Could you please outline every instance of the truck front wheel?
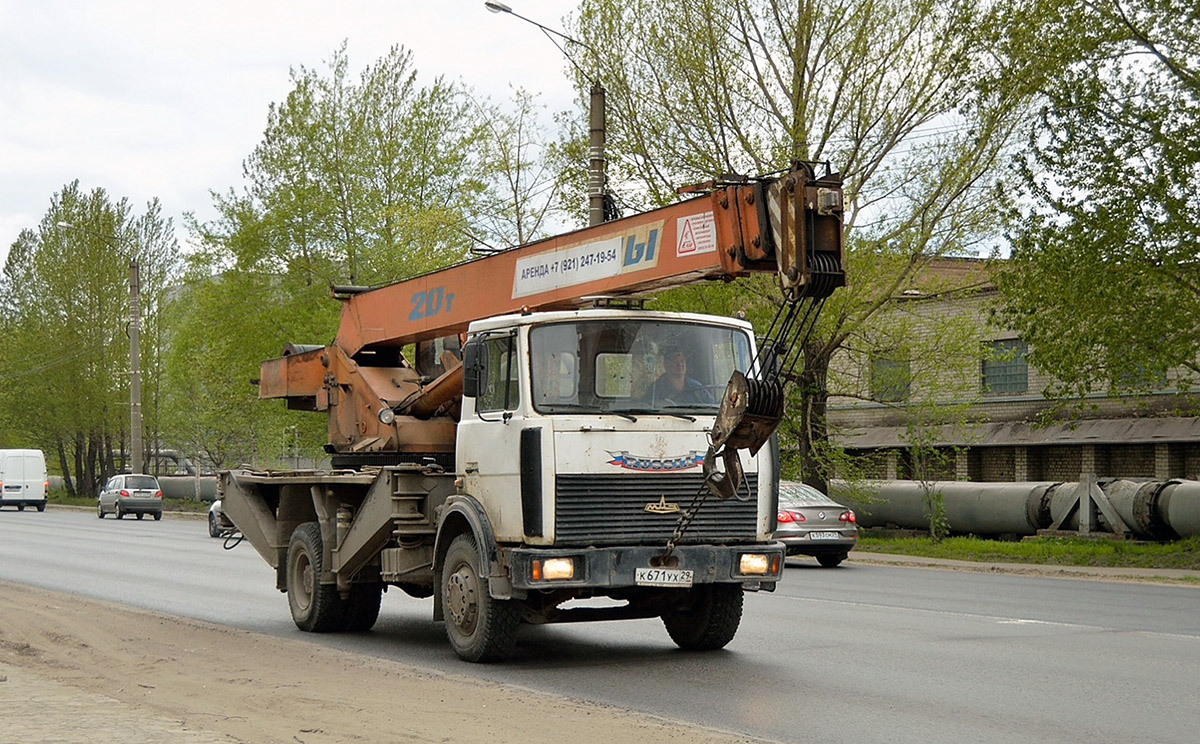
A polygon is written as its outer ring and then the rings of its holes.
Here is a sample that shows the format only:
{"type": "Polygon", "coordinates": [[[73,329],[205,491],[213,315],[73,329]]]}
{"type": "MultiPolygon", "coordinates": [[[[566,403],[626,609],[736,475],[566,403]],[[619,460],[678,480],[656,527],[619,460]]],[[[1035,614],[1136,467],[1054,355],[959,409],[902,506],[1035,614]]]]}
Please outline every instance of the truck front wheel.
{"type": "Polygon", "coordinates": [[[314,521],[297,526],[291,536],[287,553],[286,576],[287,593],[292,616],[297,627],[307,632],[327,632],[342,629],[344,608],[335,584],[321,584],[320,579],[323,569],[323,543],[319,525],[314,521]]]}
{"type": "Polygon", "coordinates": [[[488,662],[501,660],[510,654],[515,646],[516,631],[520,621],[519,608],[512,600],[497,600],[491,597],[474,538],[469,534],[456,536],[449,546],[444,562],[441,580],[442,599],[448,639],[459,657],[470,662],[488,662]]]}
{"type": "Polygon", "coordinates": [[[687,650],[714,650],[722,648],[732,640],[738,630],[743,607],[743,590],[739,584],[710,584],[694,587],[691,591],[690,602],[685,608],[662,615],[664,624],[672,640],[681,648],[687,650]]]}

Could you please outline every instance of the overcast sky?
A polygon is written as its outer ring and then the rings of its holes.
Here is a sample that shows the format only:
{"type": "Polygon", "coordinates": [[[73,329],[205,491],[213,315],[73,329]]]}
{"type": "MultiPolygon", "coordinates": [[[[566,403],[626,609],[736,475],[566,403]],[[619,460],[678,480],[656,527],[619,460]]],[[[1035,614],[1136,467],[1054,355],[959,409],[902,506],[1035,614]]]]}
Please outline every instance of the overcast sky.
{"type": "MultiPolygon", "coordinates": [[[[320,68],[344,39],[355,74],[397,44],[412,50],[415,67],[424,82],[443,74],[499,101],[508,97],[510,83],[539,94],[551,111],[571,107],[574,96],[561,53],[538,29],[512,16],[487,12],[483,0],[129,0],[0,0],[0,266],[21,229],[36,227],[55,192],[76,178],[85,190],[102,186],[114,202],[126,196],[139,214],[148,200],[158,196],[184,242],[181,215],[191,210],[203,219],[214,216],[208,191],[241,186],[241,164],[261,139],[269,104],[283,100],[289,90],[289,67],[320,68]]],[[[577,5],[570,0],[509,0],[514,11],[555,29],[577,5]]]]}

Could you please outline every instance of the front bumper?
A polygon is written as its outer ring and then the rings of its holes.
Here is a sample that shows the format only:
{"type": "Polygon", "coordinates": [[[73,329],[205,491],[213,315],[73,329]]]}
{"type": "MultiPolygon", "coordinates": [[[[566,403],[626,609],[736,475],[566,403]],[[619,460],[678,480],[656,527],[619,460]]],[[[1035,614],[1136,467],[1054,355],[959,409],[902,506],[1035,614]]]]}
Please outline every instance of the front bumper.
{"type": "MultiPolygon", "coordinates": [[[[663,552],[663,546],[629,546],[625,547],[556,549],[518,548],[505,550],[513,589],[551,589],[564,588],[617,589],[637,586],[635,575],[637,568],[657,567],[656,560],[663,552]],[[532,567],[534,560],[573,557],[576,566],[574,578],[566,580],[534,580],[532,567]]],[[[672,556],[674,560],[668,568],[692,570],[694,585],[717,583],[738,583],[748,590],[773,591],[782,571],[785,548],[780,542],[763,544],[721,545],[684,545],[676,547],[672,556]],[[767,555],[768,565],[777,569],[761,575],[747,575],[739,572],[740,556],[746,553],[767,555]]]]}

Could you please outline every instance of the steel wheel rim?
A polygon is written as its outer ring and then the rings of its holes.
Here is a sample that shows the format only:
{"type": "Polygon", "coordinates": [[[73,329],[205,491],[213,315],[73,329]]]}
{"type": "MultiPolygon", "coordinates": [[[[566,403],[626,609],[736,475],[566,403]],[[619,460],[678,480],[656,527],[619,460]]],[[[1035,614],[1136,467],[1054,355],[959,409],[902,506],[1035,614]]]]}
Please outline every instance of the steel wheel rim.
{"type": "Polygon", "coordinates": [[[449,612],[455,627],[465,634],[469,634],[474,631],[478,617],[478,581],[475,573],[470,566],[464,563],[458,566],[456,571],[448,578],[447,586],[446,607],[449,612]]]}
{"type": "Polygon", "coordinates": [[[296,555],[292,568],[292,575],[299,575],[299,581],[294,583],[295,591],[293,595],[297,607],[301,610],[307,610],[311,605],[314,592],[314,574],[311,562],[305,552],[301,551],[296,555]]]}

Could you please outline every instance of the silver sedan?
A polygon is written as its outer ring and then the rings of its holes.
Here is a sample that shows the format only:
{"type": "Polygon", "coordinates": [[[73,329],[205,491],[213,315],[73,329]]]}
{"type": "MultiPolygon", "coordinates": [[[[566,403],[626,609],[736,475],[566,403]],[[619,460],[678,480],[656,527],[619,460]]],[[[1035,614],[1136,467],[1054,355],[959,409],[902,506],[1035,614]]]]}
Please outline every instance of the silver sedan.
{"type": "Polygon", "coordinates": [[[829,568],[836,567],[845,559],[858,540],[856,517],[853,511],[834,501],[817,489],[800,482],[783,481],[780,485],[780,495],[775,538],[785,544],[787,555],[805,555],[815,557],[822,566],[829,568]]]}

